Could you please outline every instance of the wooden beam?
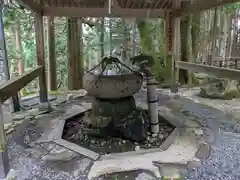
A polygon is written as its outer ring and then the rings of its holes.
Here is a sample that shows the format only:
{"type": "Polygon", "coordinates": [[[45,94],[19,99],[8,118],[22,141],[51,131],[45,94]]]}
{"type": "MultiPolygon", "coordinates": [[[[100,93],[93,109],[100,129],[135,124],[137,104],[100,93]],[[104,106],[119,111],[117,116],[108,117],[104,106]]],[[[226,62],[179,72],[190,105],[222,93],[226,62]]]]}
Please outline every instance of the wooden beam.
{"type": "Polygon", "coordinates": [[[173,16],[177,17],[186,15],[201,11],[202,11],[213,8],[220,6],[226,5],[232,3],[239,2],[239,0],[197,0],[191,4],[189,4],[184,7],[177,9],[173,11],[173,16]]]}
{"type": "Polygon", "coordinates": [[[35,27],[36,45],[37,63],[38,66],[42,66],[43,69],[40,76],[39,77],[39,92],[40,102],[43,103],[48,101],[47,85],[46,78],[45,67],[44,50],[44,42],[43,25],[43,17],[40,15],[35,15],[35,27]]]}
{"type": "Polygon", "coordinates": [[[180,69],[184,69],[189,71],[192,72],[206,73],[207,74],[221,77],[226,78],[228,78],[234,80],[240,80],[240,70],[231,69],[227,68],[216,67],[207,65],[204,65],[192,63],[187,62],[177,61],[176,63],[176,67],[180,69]]]}
{"type": "Polygon", "coordinates": [[[40,75],[41,75],[43,69],[40,65],[40,67],[37,67],[28,72],[24,73],[23,75],[19,76],[18,77],[5,82],[4,83],[0,85],[0,92],[1,102],[3,102],[9,98],[13,95],[14,95],[21,89],[29,83],[40,75]]]}
{"type": "MultiPolygon", "coordinates": [[[[43,15],[46,16],[50,16],[69,17],[103,17],[108,16],[108,8],[87,8],[69,7],[44,7],[43,10],[43,15]]],[[[121,17],[125,18],[130,17],[144,18],[148,17],[157,18],[165,18],[165,10],[163,9],[149,9],[151,10],[145,9],[140,9],[120,8],[113,8],[112,11],[112,16],[117,17],[121,17]]]]}
{"type": "Polygon", "coordinates": [[[41,6],[42,5],[38,4],[32,0],[17,0],[17,2],[25,8],[37,14],[41,14],[42,11],[41,6]]]}

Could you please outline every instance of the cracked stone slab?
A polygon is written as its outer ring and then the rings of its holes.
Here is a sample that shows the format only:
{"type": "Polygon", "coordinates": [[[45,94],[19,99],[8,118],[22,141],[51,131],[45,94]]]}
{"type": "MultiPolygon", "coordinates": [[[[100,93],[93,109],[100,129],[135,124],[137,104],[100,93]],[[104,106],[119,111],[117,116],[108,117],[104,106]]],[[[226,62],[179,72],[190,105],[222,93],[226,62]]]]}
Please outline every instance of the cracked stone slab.
{"type": "Polygon", "coordinates": [[[97,160],[99,157],[99,153],[97,153],[88,149],[75,144],[65,140],[61,139],[57,139],[57,140],[52,141],[55,142],[55,143],[64,147],[77,153],[85,156],[91,158],[89,159],[97,160]]]}
{"type": "Polygon", "coordinates": [[[119,155],[115,157],[112,154],[112,158],[104,159],[103,157],[96,161],[91,168],[87,178],[92,179],[98,177],[101,175],[113,173],[127,171],[140,170],[146,170],[154,174],[158,178],[162,177],[161,173],[158,167],[152,162],[156,162],[162,164],[168,163],[187,165],[191,161],[197,160],[195,156],[198,150],[199,145],[198,145],[196,140],[194,136],[189,136],[189,134],[185,134],[184,136],[178,136],[173,144],[172,143],[166,151],[159,151],[139,154],[139,152],[130,152],[126,155],[120,156],[119,155]]]}
{"type": "Polygon", "coordinates": [[[67,176],[67,177],[71,177],[71,179],[79,179],[80,176],[86,176],[86,172],[91,164],[92,164],[92,162],[89,158],[85,158],[77,157],[73,159],[68,161],[52,161],[47,163],[49,164],[55,168],[61,171],[61,173],[67,176]]]}
{"type": "Polygon", "coordinates": [[[44,124],[44,131],[42,135],[39,139],[36,140],[36,143],[40,143],[49,142],[53,141],[53,140],[61,138],[63,129],[65,124],[65,120],[62,120],[58,118],[54,118],[56,119],[53,119],[49,121],[44,124]]]}
{"type": "Polygon", "coordinates": [[[160,146],[159,148],[163,150],[163,151],[168,149],[171,144],[175,141],[176,137],[180,135],[181,131],[181,129],[177,128],[176,127],[173,131],[166,139],[160,146]]]}
{"type": "MultiPolygon", "coordinates": [[[[158,111],[159,115],[160,115],[167,120],[173,125],[176,127],[175,129],[161,146],[162,149],[165,150],[168,148],[171,143],[175,140],[176,136],[177,136],[184,132],[188,132],[193,135],[198,139],[203,141],[201,145],[201,149],[198,154],[198,156],[204,159],[208,157],[209,157],[211,150],[210,143],[214,143],[215,139],[215,138],[219,133],[218,128],[219,130],[217,122],[214,126],[213,122],[201,122],[201,119],[194,119],[180,113],[180,109],[181,105],[180,104],[177,100],[172,100],[168,105],[169,107],[173,106],[173,109],[178,110],[179,110],[179,112],[175,111],[172,110],[165,106],[158,106],[158,111]],[[178,103],[175,104],[175,102],[178,102],[178,103]]],[[[141,107],[143,108],[147,108],[147,106],[142,105],[141,107]]]]}
{"type": "Polygon", "coordinates": [[[65,123],[66,120],[77,115],[86,111],[89,110],[89,106],[82,106],[74,105],[70,107],[69,107],[65,110],[64,114],[59,117],[51,119],[52,120],[45,121],[42,124],[44,128],[44,131],[42,136],[37,140],[35,141],[38,143],[49,142],[53,141],[57,139],[61,139],[65,123]]]}
{"type": "Polygon", "coordinates": [[[176,127],[181,127],[181,128],[185,127],[190,128],[196,128],[201,127],[201,123],[190,118],[184,115],[179,112],[174,111],[165,106],[159,106],[158,109],[158,113],[176,127]]]}
{"type": "Polygon", "coordinates": [[[77,155],[78,154],[73,151],[70,151],[70,150],[60,146],[57,146],[51,150],[49,154],[48,154],[42,158],[45,161],[69,161],[76,157],[77,155]]]}
{"type": "MultiPolygon", "coordinates": [[[[186,165],[187,167],[192,168],[199,167],[201,164],[201,160],[207,159],[210,156],[212,149],[211,145],[215,142],[215,137],[217,137],[220,132],[219,128],[219,124],[216,119],[212,119],[208,120],[200,116],[191,113],[186,111],[182,112],[184,110],[183,106],[179,100],[175,99],[168,101],[165,106],[158,106],[158,112],[161,116],[167,120],[176,127],[174,130],[162,145],[162,150],[164,151],[168,149],[175,140],[176,137],[181,137],[182,135],[187,133],[188,135],[193,137],[196,141],[197,147],[196,145],[197,150],[195,154],[195,160],[189,161],[186,165]]],[[[162,172],[160,168],[160,173],[164,176],[170,176],[166,174],[176,175],[176,178],[181,176],[181,172],[177,172],[182,168],[174,168],[173,166],[170,168],[165,168],[166,170],[162,169],[162,172]]],[[[146,109],[148,108],[146,104],[139,104],[140,107],[146,109]]],[[[170,162],[165,162],[163,167],[170,162]]]]}
{"type": "Polygon", "coordinates": [[[203,140],[204,141],[209,144],[213,144],[215,141],[215,137],[217,137],[219,135],[220,131],[219,124],[217,121],[217,120],[208,121],[200,117],[198,117],[192,118],[179,112],[173,111],[168,108],[164,106],[160,106],[162,107],[159,107],[159,114],[162,116],[175,126],[180,129],[183,129],[183,131],[187,131],[192,133],[197,136],[198,136],[198,138],[203,140]]]}

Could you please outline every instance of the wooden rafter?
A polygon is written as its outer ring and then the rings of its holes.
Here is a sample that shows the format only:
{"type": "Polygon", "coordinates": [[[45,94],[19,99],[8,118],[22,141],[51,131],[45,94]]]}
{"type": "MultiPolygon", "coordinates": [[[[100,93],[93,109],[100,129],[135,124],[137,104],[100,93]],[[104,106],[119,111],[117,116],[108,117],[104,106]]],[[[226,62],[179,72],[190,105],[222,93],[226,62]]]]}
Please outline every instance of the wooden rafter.
{"type": "MultiPolygon", "coordinates": [[[[143,18],[147,16],[149,10],[147,9],[149,8],[151,9],[150,13],[150,17],[160,17],[164,18],[165,14],[164,9],[173,10],[173,16],[179,17],[180,16],[190,14],[196,12],[213,8],[218,6],[225,5],[231,3],[237,2],[240,0],[182,0],[185,1],[191,1],[187,5],[177,9],[171,8],[172,4],[175,0],[152,0],[151,4],[147,4],[151,1],[145,1],[125,0],[127,1],[119,0],[114,1],[120,3],[120,7],[115,9],[116,8],[112,8],[113,16],[118,17],[136,17],[143,18]],[[137,3],[135,7],[135,2],[137,3]]],[[[35,13],[39,14],[43,11],[44,15],[66,16],[71,17],[102,17],[108,15],[108,9],[103,7],[107,1],[102,0],[96,1],[98,0],[87,0],[77,1],[65,0],[61,0],[61,2],[52,0],[50,1],[43,1],[43,4],[38,4],[36,0],[17,0],[21,5],[35,13]]]]}
{"type": "Polygon", "coordinates": [[[126,6],[131,8],[135,3],[135,0],[129,1],[131,0],[128,0],[126,4],[126,6]]]}
{"type": "Polygon", "coordinates": [[[157,0],[157,2],[154,7],[154,8],[159,7],[157,6],[163,2],[159,0],[158,2],[157,0]]]}
{"type": "MultiPolygon", "coordinates": [[[[43,15],[46,16],[54,16],[65,17],[63,16],[70,17],[101,17],[108,16],[108,8],[87,8],[69,7],[44,7],[43,10],[43,15]]],[[[149,16],[155,18],[159,17],[161,18],[165,18],[165,10],[163,9],[152,9],[152,10],[148,12],[148,9],[137,9],[119,8],[113,8],[112,11],[112,16],[117,17],[133,17],[144,18],[149,16]]]]}
{"type": "Polygon", "coordinates": [[[41,6],[32,0],[17,0],[18,3],[27,9],[37,14],[41,14],[42,8],[41,10],[41,6]]]}
{"type": "Polygon", "coordinates": [[[192,4],[185,5],[187,6],[180,8],[182,9],[177,9],[173,11],[173,16],[178,17],[186,15],[197,12],[202,11],[213,8],[220,6],[226,5],[232,3],[239,2],[239,0],[195,0],[195,3],[194,0],[192,4]]]}
{"type": "Polygon", "coordinates": [[[206,73],[207,74],[221,77],[226,78],[228,78],[234,80],[240,80],[240,70],[231,69],[227,68],[217,67],[206,65],[197,64],[193,63],[178,61],[176,61],[176,67],[180,69],[184,69],[189,71],[192,72],[206,73]]]}

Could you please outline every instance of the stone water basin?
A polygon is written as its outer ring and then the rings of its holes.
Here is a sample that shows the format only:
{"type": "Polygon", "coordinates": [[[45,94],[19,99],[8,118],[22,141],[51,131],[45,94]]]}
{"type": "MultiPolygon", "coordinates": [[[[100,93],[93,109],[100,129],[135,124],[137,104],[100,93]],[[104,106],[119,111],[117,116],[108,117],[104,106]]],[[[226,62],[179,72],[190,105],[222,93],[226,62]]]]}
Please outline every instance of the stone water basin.
{"type": "Polygon", "coordinates": [[[131,96],[140,90],[141,87],[143,82],[143,76],[138,72],[129,72],[124,74],[114,75],[95,74],[91,72],[90,72],[85,75],[84,76],[84,87],[89,94],[90,95],[98,98],[105,99],[117,99],[131,96]]]}

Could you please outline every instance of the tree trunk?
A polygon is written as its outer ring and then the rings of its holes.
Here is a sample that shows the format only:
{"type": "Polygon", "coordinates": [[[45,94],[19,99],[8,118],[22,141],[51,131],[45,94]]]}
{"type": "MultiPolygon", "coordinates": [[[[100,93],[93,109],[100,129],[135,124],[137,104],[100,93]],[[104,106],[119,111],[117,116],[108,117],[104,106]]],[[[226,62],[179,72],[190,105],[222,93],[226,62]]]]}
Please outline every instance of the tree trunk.
{"type": "Polygon", "coordinates": [[[154,55],[154,52],[153,54],[155,47],[154,49],[154,44],[151,33],[149,29],[149,26],[147,21],[141,20],[137,22],[137,26],[139,31],[140,37],[140,41],[142,52],[145,52],[143,53],[154,55]]]}
{"type": "MultiPolygon", "coordinates": [[[[22,75],[24,72],[24,61],[22,49],[21,40],[21,32],[20,25],[18,21],[16,21],[15,31],[16,39],[16,48],[18,59],[17,57],[18,61],[17,59],[18,65],[18,75],[22,75]]],[[[20,90],[20,94],[23,96],[24,94],[24,88],[20,90]]]]}
{"type": "Polygon", "coordinates": [[[105,57],[104,56],[104,35],[105,31],[104,24],[104,18],[101,19],[100,35],[100,44],[101,58],[105,57]]]}
{"type": "MultiPolygon", "coordinates": [[[[188,52],[189,32],[190,16],[186,16],[185,18],[181,19],[181,61],[188,62],[188,52]]],[[[179,72],[179,80],[180,84],[187,84],[188,82],[188,71],[186,70],[180,69],[179,72]]]]}
{"type": "MultiPolygon", "coordinates": [[[[129,38],[128,27],[124,19],[123,18],[124,33],[124,39],[122,49],[122,61],[125,62],[126,62],[128,58],[127,55],[128,46],[129,38]]],[[[129,64],[127,63],[126,63],[127,65],[129,64]]]]}
{"type": "Polygon", "coordinates": [[[164,19],[159,19],[158,22],[156,30],[156,35],[158,43],[158,47],[159,57],[163,60],[163,64],[158,64],[156,65],[161,73],[164,80],[164,85],[169,86],[171,82],[171,74],[172,62],[168,55],[166,47],[166,35],[165,28],[166,24],[164,19]]]}
{"type": "Polygon", "coordinates": [[[79,27],[79,32],[78,36],[80,37],[78,37],[80,42],[79,43],[79,51],[78,55],[79,54],[78,68],[77,72],[78,70],[78,75],[79,87],[77,88],[81,89],[83,88],[83,84],[84,68],[84,50],[83,37],[83,33],[82,22],[83,21],[79,20],[78,29],[79,27]]]}
{"type": "Polygon", "coordinates": [[[18,54],[18,71],[19,75],[23,74],[24,72],[24,61],[22,55],[22,49],[21,40],[21,36],[20,25],[18,21],[16,23],[16,27],[15,31],[16,35],[16,50],[18,54]]]}
{"type": "MultiPolygon", "coordinates": [[[[192,27],[193,29],[192,25],[193,17],[191,14],[189,17],[188,36],[189,34],[188,39],[188,62],[192,62],[190,63],[194,62],[193,59],[193,49],[192,51],[193,44],[192,35],[191,31],[192,33],[192,27]]],[[[186,82],[190,85],[192,85],[193,81],[193,79],[194,73],[193,73],[189,71],[188,72],[188,82],[186,82]]]]}
{"type": "Polygon", "coordinates": [[[198,57],[198,47],[200,32],[200,20],[201,14],[199,13],[194,13],[192,16],[192,26],[191,30],[192,46],[192,55],[194,60],[196,60],[198,57]]]}
{"type": "Polygon", "coordinates": [[[110,30],[109,39],[109,46],[110,52],[110,56],[112,56],[113,48],[112,44],[113,46],[112,41],[112,20],[110,17],[109,22],[109,32],[110,30]]]}
{"type": "Polygon", "coordinates": [[[171,70],[172,64],[170,59],[167,60],[168,56],[164,57],[163,58],[164,53],[167,54],[165,50],[165,46],[162,44],[165,43],[164,38],[160,33],[164,33],[164,22],[160,20],[158,24],[157,22],[157,33],[156,38],[158,42],[158,46],[159,47],[155,48],[155,44],[152,35],[151,24],[146,20],[139,20],[135,23],[137,23],[137,27],[140,35],[140,40],[141,50],[142,52],[153,56],[155,61],[155,64],[152,69],[153,69],[153,74],[154,74],[157,81],[160,82],[165,83],[166,86],[168,86],[170,82],[171,78],[171,70]],[[162,65],[160,61],[163,61],[164,58],[166,61],[165,60],[164,66],[162,65]],[[156,51],[157,48],[160,53],[159,55],[156,51]]]}
{"type": "Polygon", "coordinates": [[[220,55],[223,59],[223,65],[227,65],[226,58],[228,45],[229,33],[229,32],[231,28],[231,22],[228,17],[226,13],[224,13],[224,19],[223,30],[222,39],[221,43],[222,42],[221,46],[220,55]]]}
{"type": "Polygon", "coordinates": [[[211,60],[209,65],[212,65],[214,61],[215,64],[216,58],[216,44],[217,28],[217,23],[218,13],[218,9],[216,8],[214,9],[213,22],[212,28],[211,39],[211,60]]]}
{"type": "Polygon", "coordinates": [[[132,40],[132,44],[131,42],[132,46],[132,56],[135,56],[136,54],[136,33],[137,35],[136,28],[136,24],[134,21],[133,25],[133,29],[132,40]]]}

